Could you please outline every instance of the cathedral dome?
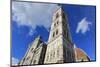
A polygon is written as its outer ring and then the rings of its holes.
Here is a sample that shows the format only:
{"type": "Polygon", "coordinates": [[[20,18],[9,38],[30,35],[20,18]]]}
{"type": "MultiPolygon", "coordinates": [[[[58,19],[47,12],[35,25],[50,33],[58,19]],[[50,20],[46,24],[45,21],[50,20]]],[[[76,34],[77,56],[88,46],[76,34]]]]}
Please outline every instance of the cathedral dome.
{"type": "Polygon", "coordinates": [[[90,59],[86,53],[81,49],[79,48],[75,48],[75,54],[76,62],[89,61],[90,61],[90,59]]]}

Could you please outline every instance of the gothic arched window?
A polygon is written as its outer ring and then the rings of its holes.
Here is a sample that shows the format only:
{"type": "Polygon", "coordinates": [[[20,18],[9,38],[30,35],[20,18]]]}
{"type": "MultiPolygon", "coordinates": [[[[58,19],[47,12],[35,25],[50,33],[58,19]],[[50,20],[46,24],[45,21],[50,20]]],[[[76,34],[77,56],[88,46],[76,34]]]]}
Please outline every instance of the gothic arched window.
{"type": "Polygon", "coordinates": [[[49,57],[49,55],[47,55],[47,60],[45,61],[48,61],[49,57]]]}
{"type": "Polygon", "coordinates": [[[57,48],[57,55],[59,58],[59,50],[57,48]]]}
{"type": "Polygon", "coordinates": [[[55,51],[53,54],[53,57],[55,57],[55,51]]]}
{"type": "Polygon", "coordinates": [[[31,50],[32,54],[34,52],[34,48],[32,48],[31,50]]]}
{"type": "Polygon", "coordinates": [[[27,59],[28,61],[30,57],[27,57],[27,59]]]}
{"type": "Polygon", "coordinates": [[[33,63],[36,63],[36,60],[34,60],[33,63]]]}
{"type": "Polygon", "coordinates": [[[58,35],[58,28],[56,31],[56,35],[58,35]]]}
{"type": "Polygon", "coordinates": [[[59,17],[59,13],[57,13],[56,16],[57,19],[59,17]]]}
{"type": "Polygon", "coordinates": [[[57,26],[59,24],[57,20],[57,26]]]}
{"type": "Polygon", "coordinates": [[[56,23],[54,23],[54,27],[56,27],[56,23]]]}
{"type": "Polygon", "coordinates": [[[53,31],[53,36],[54,38],[55,34],[53,31]]]}

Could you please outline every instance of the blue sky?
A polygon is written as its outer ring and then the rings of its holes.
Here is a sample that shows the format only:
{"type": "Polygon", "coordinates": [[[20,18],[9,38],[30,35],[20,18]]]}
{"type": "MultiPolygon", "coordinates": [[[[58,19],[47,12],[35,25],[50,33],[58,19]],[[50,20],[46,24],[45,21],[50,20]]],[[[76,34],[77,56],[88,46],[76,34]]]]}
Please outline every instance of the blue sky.
{"type": "MultiPolygon", "coordinates": [[[[38,3],[22,2],[12,2],[12,20],[11,24],[12,28],[11,27],[12,49],[12,57],[13,63],[17,63],[20,59],[21,60],[25,53],[28,48],[29,44],[39,35],[41,35],[44,41],[47,42],[48,40],[49,33],[51,22],[52,24],[52,16],[55,10],[59,8],[60,7],[56,4],[52,4],[38,3]]],[[[62,4],[62,6],[66,15],[68,15],[68,18],[70,29],[71,34],[73,42],[74,42],[77,47],[83,49],[91,59],[91,60],[95,60],[95,29],[95,11],[95,7],[93,6],[86,6],[74,5],[62,4]]]]}

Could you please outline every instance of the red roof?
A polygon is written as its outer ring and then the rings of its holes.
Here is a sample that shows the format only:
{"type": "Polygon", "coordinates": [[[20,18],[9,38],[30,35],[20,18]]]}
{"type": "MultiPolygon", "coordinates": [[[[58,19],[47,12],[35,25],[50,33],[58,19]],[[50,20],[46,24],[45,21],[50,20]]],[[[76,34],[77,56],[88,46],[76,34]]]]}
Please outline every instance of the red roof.
{"type": "Polygon", "coordinates": [[[75,48],[75,55],[76,61],[90,61],[89,57],[88,56],[83,50],[79,48],[75,48]]]}

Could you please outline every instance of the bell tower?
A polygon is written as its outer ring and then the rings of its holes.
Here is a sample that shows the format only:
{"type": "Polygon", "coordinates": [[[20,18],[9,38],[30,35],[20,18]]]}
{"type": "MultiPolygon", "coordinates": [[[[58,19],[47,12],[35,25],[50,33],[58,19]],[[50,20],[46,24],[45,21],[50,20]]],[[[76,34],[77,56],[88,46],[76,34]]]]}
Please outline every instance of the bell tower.
{"type": "Polygon", "coordinates": [[[71,37],[69,30],[68,19],[67,14],[66,16],[63,10],[62,6],[60,6],[60,8],[56,10],[54,14],[53,15],[52,23],[50,32],[48,41],[46,54],[44,64],[55,63],[59,63],[70,62],[74,62],[74,56],[73,45],[71,37]]]}

